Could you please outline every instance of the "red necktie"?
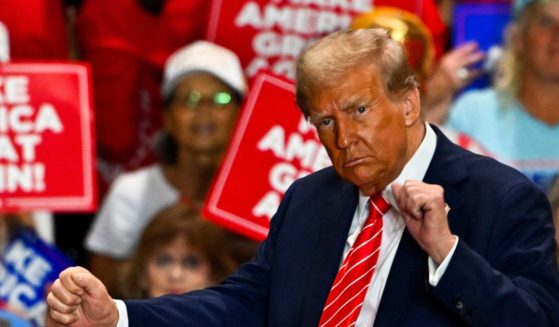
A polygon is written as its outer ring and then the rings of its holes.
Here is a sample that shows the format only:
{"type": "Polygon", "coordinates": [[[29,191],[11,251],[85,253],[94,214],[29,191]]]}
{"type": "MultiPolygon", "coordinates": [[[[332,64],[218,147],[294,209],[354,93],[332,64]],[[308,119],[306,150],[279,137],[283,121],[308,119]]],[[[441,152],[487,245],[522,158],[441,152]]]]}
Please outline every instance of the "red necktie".
{"type": "Polygon", "coordinates": [[[359,235],[347,254],[337,274],[327,299],[319,324],[320,327],[339,326],[353,326],[357,320],[366,294],[372,279],[380,251],[382,235],[382,216],[389,210],[390,205],[379,192],[369,198],[369,205],[370,213],[359,235]]]}

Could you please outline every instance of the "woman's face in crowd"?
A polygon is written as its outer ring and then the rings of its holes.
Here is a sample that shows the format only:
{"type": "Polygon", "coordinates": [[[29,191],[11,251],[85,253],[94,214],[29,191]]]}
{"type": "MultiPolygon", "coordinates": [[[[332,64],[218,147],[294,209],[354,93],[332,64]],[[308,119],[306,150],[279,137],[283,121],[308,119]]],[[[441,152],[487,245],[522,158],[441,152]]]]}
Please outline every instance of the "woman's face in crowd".
{"type": "Polygon", "coordinates": [[[211,74],[201,72],[188,75],[177,85],[171,104],[165,115],[165,125],[176,140],[180,149],[187,149],[198,152],[217,153],[223,152],[228,143],[240,105],[232,89],[211,74]]]}
{"type": "Polygon", "coordinates": [[[149,297],[155,297],[167,294],[179,294],[190,291],[207,287],[215,283],[211,279],[211,269],[209,264],[203,256],[187,244],[186,240],[182,237],[176,237],[172,241],[155,252],[147,261],[146,276],[146,283],[149,297]]]}
{"type": "Polygon", "coordinates": [[[526,18],[524,30],[520,35],[520,42],[517,42],[516,49],[523,60],[524,67],[529,72],[535,75],[542,79],[559,81],[559,2],[552,2],[550,3],[542,4],[530,9],[526,18]]]}

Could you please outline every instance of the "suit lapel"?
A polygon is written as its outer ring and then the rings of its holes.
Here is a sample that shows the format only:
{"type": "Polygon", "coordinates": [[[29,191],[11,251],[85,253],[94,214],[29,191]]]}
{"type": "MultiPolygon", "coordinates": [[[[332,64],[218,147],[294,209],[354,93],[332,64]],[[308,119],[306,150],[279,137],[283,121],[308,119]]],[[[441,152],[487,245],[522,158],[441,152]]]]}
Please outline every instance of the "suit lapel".
{"type": "Polygon", "coordinates": [[[302,326],[308,326],[317,325],[325,302],[334,279],[338,270],[346,240],[358,200],[358,191],[356,187],[344,182],[342,187],[335,191],[329,199],[324,199],[324,208],[316,219],[319,223],[317,232],[319,233],[314,249],[314,254],[311,258],[312,262],[307,285],[305,291],[305,297],[303,301],[303,309],[302,326]]]}
{"type": "MultiPolygon", "coordinates": [[[[428,257],[413,238],[409,232],[405,229],[392,265],[383,293],[375,321],[375,326],[397,326],[405,315],[405,309],[413,304],[414,299],[425,297],[428,287],[428,269],[427,265],[428,257]]],[[[467,173],[463,166],[454,164],[460,160],[460,151],[456,151],[457,146],[448,140],[437,127],[432,126],[437,135],[437,144],[434,155],[424,178],[425,183],[441,185],[445,191],[445,200],[452,209],[448,217],[451,230],[454,223],[452,219],[456,216],[453,212],[459,212],[463,202],[455,186],[467,177],[467,173]]]]}
{"type": "Polygon", "coordinates": [[[461,195],[458,190],[458,186],[467,178],[468,174],[464,165],[459,164],[462,160],[463,151],[460,150],[459,147],[446,138],[442,132],[436,127],[432,126],[437,135],[437,147],[424,179],[425,183],[441,185],[444,189],[446,203],[450,206],[451,210],[448,217],[451,228],[456,217],[454,213],[459,212],[464,203],[461,195]]]}

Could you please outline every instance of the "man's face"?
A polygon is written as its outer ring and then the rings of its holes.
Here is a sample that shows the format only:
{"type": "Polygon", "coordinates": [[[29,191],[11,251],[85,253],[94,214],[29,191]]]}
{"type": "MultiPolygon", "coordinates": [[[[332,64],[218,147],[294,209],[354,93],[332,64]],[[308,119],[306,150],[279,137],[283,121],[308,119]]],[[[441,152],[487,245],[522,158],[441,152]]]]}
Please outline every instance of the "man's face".
{"type": "Polygon", "coordinates": [[[364,65],[346,74],[343,80],[335,87],[317,90],[310,101],[309,112],[310,121],[317,129],[319,137],[326,149],[338,174],[360,188],[362,192],[369,195],[381,191],[398,176],[408,159],[408,128],[417,121],[417,112],[411,118],[409,110],[416,92],[412,91],[400,101],[395,102],[386,95],[384,89],[375,77],[378,73],[373,65],[364,65]]]}

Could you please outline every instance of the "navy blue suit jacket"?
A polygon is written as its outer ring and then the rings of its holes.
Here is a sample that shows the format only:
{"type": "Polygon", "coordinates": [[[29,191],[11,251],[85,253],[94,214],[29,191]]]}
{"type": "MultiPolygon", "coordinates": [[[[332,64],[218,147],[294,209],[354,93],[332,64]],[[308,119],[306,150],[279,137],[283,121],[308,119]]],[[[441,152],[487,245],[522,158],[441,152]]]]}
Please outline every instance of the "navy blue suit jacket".
{"type": "MultiPolygon", "coordinates": [[[[435,289],[428,284],[427,255],[405,229],[397,252],[381,300],[374,326],[559,326],[559,273],[555,262],[552,217],[547,199],[531,182],[516,171],[488,158],[475,155],[455,146],[436,129],[438,138],[435,154],[424,179],[426,183],[439,184],[444,188],[446,201],[452,209],[448,217],[451,231],[460,237],[457,248],[444,275],[435,289]]],[[[219,286],[182,295],[172,295],[150,300],[126,301],[130,326],[317,326],[327,296],[338,269],[347,235],[358,200],[358,189],[340,178],[331,167],[296,181],[290,188],[272,221],[269,236],[261,245],[255,258],[219,286]]]]}

